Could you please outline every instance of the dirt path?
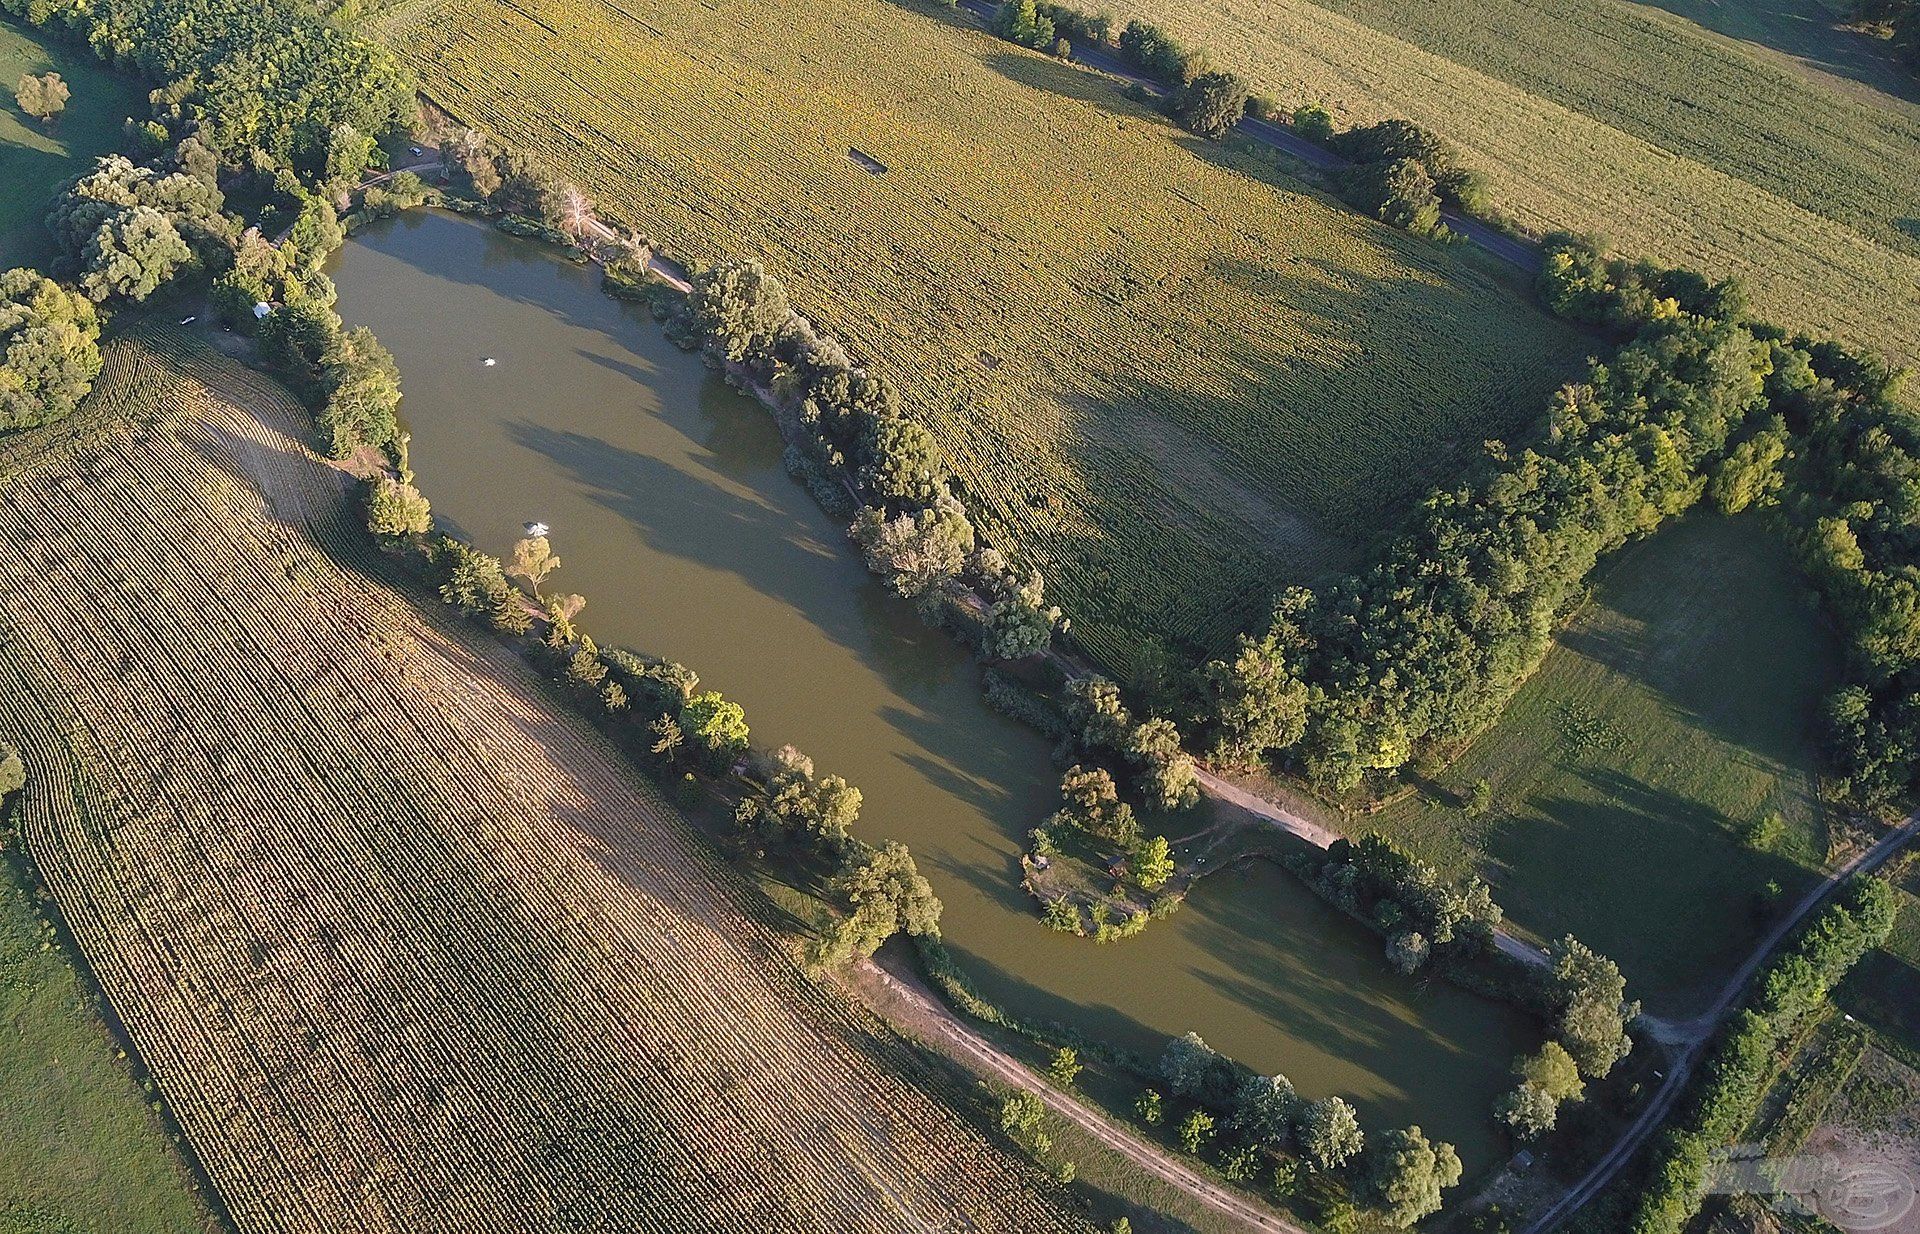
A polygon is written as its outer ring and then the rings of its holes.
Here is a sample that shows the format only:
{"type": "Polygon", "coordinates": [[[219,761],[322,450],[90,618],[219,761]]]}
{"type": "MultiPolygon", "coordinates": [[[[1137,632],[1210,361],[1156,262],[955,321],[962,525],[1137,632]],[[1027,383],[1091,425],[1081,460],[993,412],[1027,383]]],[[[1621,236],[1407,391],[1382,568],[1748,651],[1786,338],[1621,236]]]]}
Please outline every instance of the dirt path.
{"type": "Polygon", "coordinates": [[[1098,1111],[1055,1086],[1009,1056],[961,1022],[958,1016],[911,974],[884,963],[867,962],[860,973],[869,987],[868,1000],[886,1019],[957,1061],[970,1071],[1004,1085],[1035,1093],[1052,1113],[1074,1125],[1142,1171],[1189,1195],[1197,1202],[1253,1230],[1282,1234],[1309,1234],[1308,1230],[1200,1175],[1164,1149],[1142,1141],[1098,1111]]]}
{"type": "Polygon", "coordinates": [[[1548,1234],[1606,1187],[1658,1127],[1682,1092],[1714,1028],[1733,1009],[1751,979],[1780,943],[1847,879],[1877,869],[1920,833],[1920,813],[1915,814],[1869,849],[1857,855],[1804,895],[1789,915],[1776,925],[1725,985],[1712,1007],[1689,1025],[1691,1038],[1676,1050],[1676,1056],[1652,1102],[1589,1173],[1544,1214],[1527,1227],[1525,1234],[1548,1234]]]}

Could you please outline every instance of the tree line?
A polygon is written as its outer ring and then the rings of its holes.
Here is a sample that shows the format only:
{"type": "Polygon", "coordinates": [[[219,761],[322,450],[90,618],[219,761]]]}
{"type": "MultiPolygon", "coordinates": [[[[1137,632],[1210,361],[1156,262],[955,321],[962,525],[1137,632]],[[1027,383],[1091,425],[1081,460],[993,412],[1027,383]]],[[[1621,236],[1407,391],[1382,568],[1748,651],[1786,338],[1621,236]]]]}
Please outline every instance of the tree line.
{"type": "Polygon", "coordinates": [[[1885,882],[1872,877],[1855,880],[1839,900],[1818,914],[1754,981],[1740,1010],[1721,1032],[1690,1081],[1675,1118],[1654,1145],[1637,1178],[1620,1183],[1582,1214],[1577,1227],[1597,1234],[1623,1230],[1630,1234],[1680,1234],[1700,1208],[1714,1150],[1726,1145],[1748,1124],[1767,1088],[1777,1051],[1826,999],[1829,993],[1866,953],[1888,940],[1897,914],[1895,894],[1885,882]]]}
{"type": "Polygon", "coordinates": [[[1158,26],[1135,18],[1121,26],[1107,13],[1092,13],[1048,0],[1005,0],[996,11],[991,28],[1008,41],[1066,58],[1076,44],[1112,53],[1142,75],[1166,88],[1163,109],[1191,133],[1220,140],[1247,116],[1291,127],[1295,133],[1346,158],[1350,164],[1334,177],[1341,192],[1353,206],[1391,225],[1425,236],[1446,237],[1439,215],[1443,206],[1498,222],[1484,177],[1464,166],[1452,144],[1409,120],[1393,119],[1336,132],[1330,111],[1312,101],[1288,113],[1272,99],[1254,94],[1242,76],[1216,67],[1208,51],[1185,47],[1158,26]]]}

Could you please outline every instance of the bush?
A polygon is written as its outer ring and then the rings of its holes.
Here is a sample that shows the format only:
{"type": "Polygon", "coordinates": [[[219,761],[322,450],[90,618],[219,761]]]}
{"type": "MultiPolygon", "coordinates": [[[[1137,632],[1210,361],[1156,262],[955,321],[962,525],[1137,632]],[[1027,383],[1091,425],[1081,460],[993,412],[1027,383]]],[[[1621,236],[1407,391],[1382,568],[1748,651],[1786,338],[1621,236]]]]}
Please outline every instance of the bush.
{"type": "Polygon", "coordinates": [[[1226,135],[1240,120],[1246,109],[1248,90],[1244,80],[1228,72],[1214,71],[1198,76],[1180,90],[1174,105],[1174,115],[1182,125],[1200,136],[1217,139],[1226,135]]]}
{"type": "Polygon", "coordinates": [[[432,526],[429,501],[413,486],[382,475],[368,480],[365,485],[365,504],[367,525],[370,532],[378,537],[391,538],[425,534],[432,526]]]}

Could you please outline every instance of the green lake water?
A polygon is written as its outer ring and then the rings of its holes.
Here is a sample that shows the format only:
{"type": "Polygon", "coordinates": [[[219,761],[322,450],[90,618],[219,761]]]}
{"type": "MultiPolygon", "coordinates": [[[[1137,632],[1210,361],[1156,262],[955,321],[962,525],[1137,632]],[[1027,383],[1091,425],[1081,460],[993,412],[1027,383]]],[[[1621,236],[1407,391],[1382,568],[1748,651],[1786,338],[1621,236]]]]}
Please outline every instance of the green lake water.
{"type": "Polygon", "coordinates": [[[1489,1113],[1512,1057],[1534,1045],[1537,1032],[1512,1012],[1439,982],[1411,983],[1386,967],[1378,939],[1313,897],[1290,875],[1261,861],[1212,877],[1175,914],[1132,939],[1104,946],[1044,929],[1019,883],[1025,833],[1055,807],[1056,772],[1043,737],[987,708],[966,651],[883,591],[851,552],[843,532],[781,468],[782,444],[771,418],[669,343],[647,313],[601,295],[596,273],[458,216],[417,212],[358,233],[333,266],[344,319],[371,327],[399,360],[417,478],[442,526],[503,556],[529,520],[547,522],[563,566],[547,586],[589,598],[580,623],[599,641],[678,659],[746,709],[756,746],[792,743],[864,790],[863,836],[906,841],[945,904],[944,935],[983,992],[1023,1014],[1057,1019],[1128,1048],[1154,1052],[1166,1036],[1190,1030],[1253,1068],[1285,1074],[1308,1096],[1340,1093],[1357,1103],[1368,1128],[1415,1123],[1459,1145],[1471,1171],[1501,1151],[1489,1113]]]}

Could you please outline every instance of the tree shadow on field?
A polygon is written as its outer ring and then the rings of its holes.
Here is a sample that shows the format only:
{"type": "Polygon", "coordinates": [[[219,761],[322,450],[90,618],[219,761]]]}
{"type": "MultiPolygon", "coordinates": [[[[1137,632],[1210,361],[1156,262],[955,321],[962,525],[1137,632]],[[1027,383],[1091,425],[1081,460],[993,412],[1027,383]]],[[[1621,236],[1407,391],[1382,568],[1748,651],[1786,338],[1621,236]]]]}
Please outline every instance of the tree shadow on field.
{"type": "Polygon", "coordinates": [[[1734,837],[1727,817],[1703,803],[1610,767],[1577,771],[1586,793],[1534,799],[1524,813],[1500,825],[1486,841],[1487,854],[1503,869],[1501,900],[1515,922],[1545,939],[1571,933],[1619,963],[1629,979],[1629,992],[1663,1014],[1695,1011],[1759,936],[1754,899],[1770,880],[1779,882],[1789,903],[1814,877],[1791,861],[1746,847],[1734,837]]]}
{"type": "Polygon", "coordinates": [[[1557,639],[1563,646],[1652,691],[1684,721],[1768,769],[1811,772],[1818,707],[1839,674],[1840,652],[1824,622],[1803,602],[1808,586],[1790,563],[1786,546],[1750,515],[1730,519],[1698,511],[1625,548],[1603,563],[1591,608],[1557,639]]]}
{"type": "Polygon", "coordinates": [[[1089,292],[1118,306],[1134,347],[1084,360],[1073,392],[1061,400],[1072,414],[1057,446],[1065,477],[995,497],[1049,511],[1054,565],[1076,625],[1100,635],[1138,625],[1212,655],[1281,589],[1363,561],[1434,487],[1455,482],[1476,464],[1486,438],[1526,441],[1542,428],[1549,391],[1573,374],[1539,362],[1529,346],[1492,342],[1484,298],[1498,289],[1412,273],[1363,276],[1333,255],[1280,250],[1217,252],[1194,278],[1166,284],[1158,272],[1139,269],[1120,242],[1111,254],[1091,254],[1089,292]],[[1187,317],[1203,315],[1213,328],[1197,335],[1166,321],[1169,308],[1187,317]]]}
{"type": "Polygon", "coordinates": [[[1756,44],[1805,62],[1821,70],[1908,100],[1920,100],[1920,89],[1891,53],[1891,43],[1845,30],[1819,0],[1637,0],[1697,24],[1737,42],[1756,44]]]}

